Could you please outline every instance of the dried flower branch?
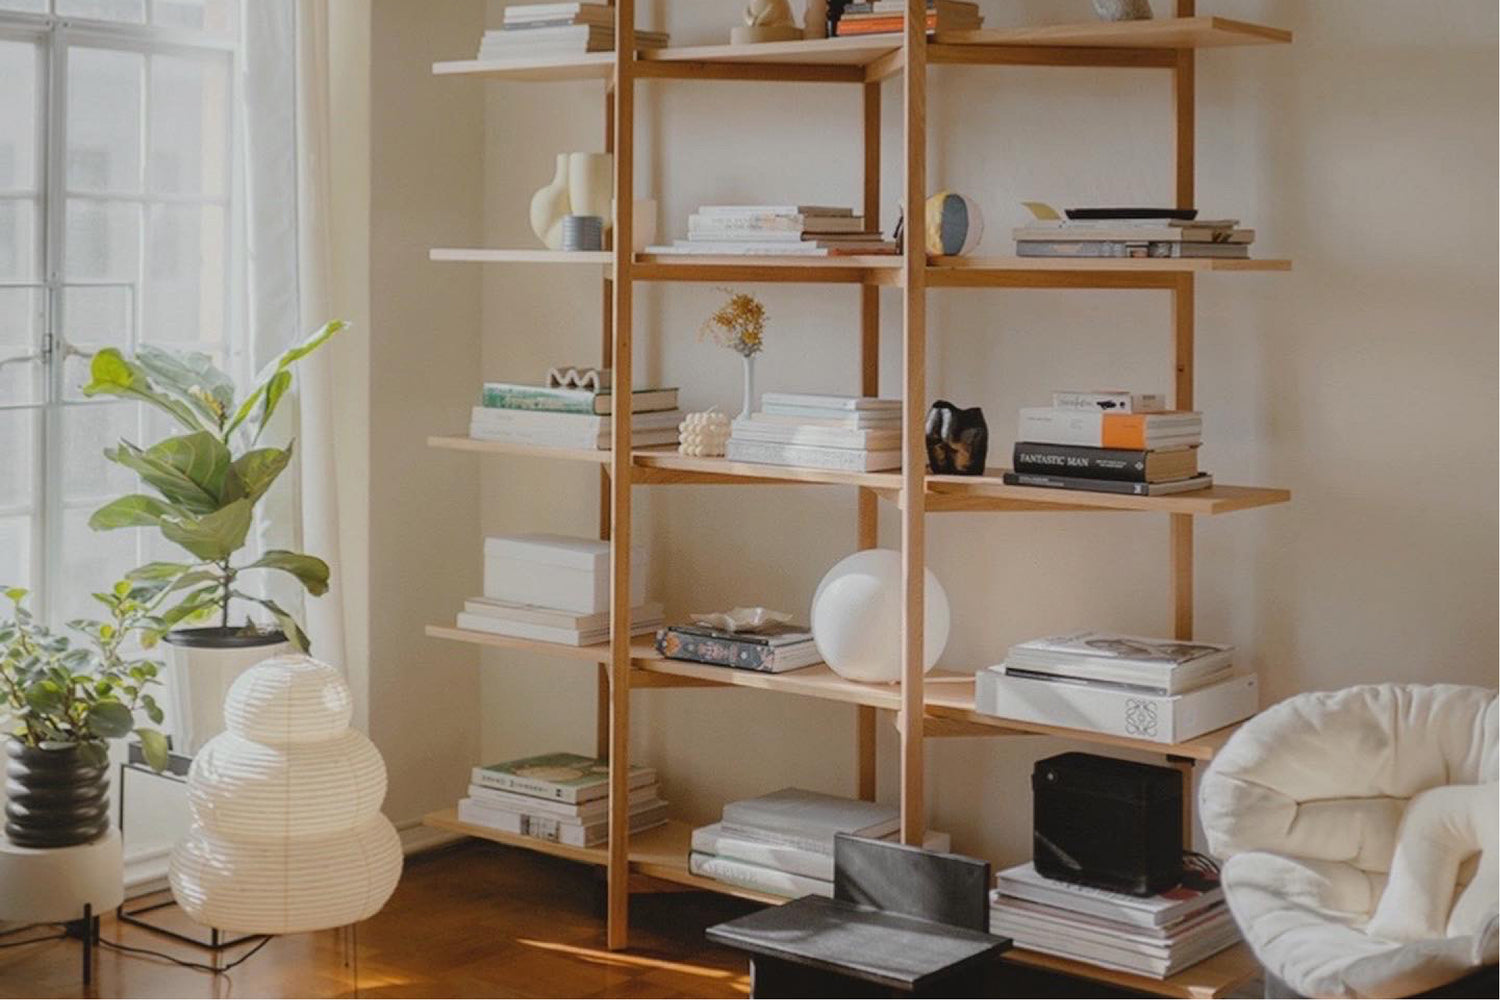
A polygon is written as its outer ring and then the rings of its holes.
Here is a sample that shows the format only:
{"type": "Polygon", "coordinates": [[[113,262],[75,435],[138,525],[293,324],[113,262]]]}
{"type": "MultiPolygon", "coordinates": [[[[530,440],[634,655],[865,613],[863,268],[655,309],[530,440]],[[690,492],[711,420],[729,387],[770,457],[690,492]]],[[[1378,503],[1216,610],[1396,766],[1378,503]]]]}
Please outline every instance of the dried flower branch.
{"type": "Polygon", "coordinates": [[[767,317],[764,305],[751,294],[721,289],[730,298],[700,327],[700,339],[707,338],[747,358],[759,353],[764,348],[764,334],[767,317]]]}

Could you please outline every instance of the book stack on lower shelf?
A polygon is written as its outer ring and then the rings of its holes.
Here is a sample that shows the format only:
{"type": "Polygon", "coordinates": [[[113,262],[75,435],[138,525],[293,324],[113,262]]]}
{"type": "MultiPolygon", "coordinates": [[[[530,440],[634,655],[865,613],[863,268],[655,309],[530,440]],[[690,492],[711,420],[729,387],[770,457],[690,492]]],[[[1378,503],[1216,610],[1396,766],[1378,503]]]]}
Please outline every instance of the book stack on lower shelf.
{"type": "Polygon", "coordinates": [[[1020,410],[1012,470],[1003,477],[1008,485],[1154,496],[1191,492],[1212,487],[1213,477],[1198,469],[1198,451],[1202,441],[1202,414],[1191,411],[1166,411],[1160,396],[1115,392],[1055,392],[1051,407],[1028,407],[1020,410]]]}
{"type": "MultiPolygon", "coordinates": [[[[460,628],[519,638],[577,646],[593,645],[610,639],[610,542],[550,534],[492,536],[485,541],[484,596],[469,599],[456,621],[460,628]]],[[[647,562],[645,548],[632,546],[631,557],[636,570],[631,578],[631,634],[651,633],[664,622],[662,604],[646,601],[647,562]]]]}
{"type": "Polygon", "coordinates": [[[820,656],[809,627],[789,624],[771,624],[752,632],[732,632],[700,624],[667,626],[656,633],[656,649],[666,658],[675,659],[767,673],[781,673],[803,668],[819,662],[820,656]]]}
{"type": "MultiPolygon", "coordinates": [[[[590,388],[498,382],[486,382],[483,387],[480,405],[471,410],[470,433],[471,438],[538,447],[595,450],[610,448],[615,395],[607,384],[590,388]]],[[[677,407],[677,388],[655,388],[632,391],[632,446],[676,445],[682,414],[677,407]]]]}
{"type": "Polygon", "coordinates": [[[734,423],[725,454],[729,461],[861,472],[877,471],[901,467],[901,400],[868,397],[790,393],[766,393],[762,398],[762,410],[734,423]]]}
{"type": "Polygon", "coordinates": [[[1152,217],[1141,210],[1094,209],[1071,212],[1089,217],[1034,221],[1013,231],[1019,257],[1096,258],[1194,258],[1247,259],[1256,233],[1251,229],[1239,228],[1238,220],[1197,220],[1176,214],[1152,217]]]}
{"type": "MultiPolygon", "coordinates": [[[[569,753],[550,753],[472,769],[469,795],[458,803],[458,818],[463,822],[508,833],[576,847],[592,847],[608,842],[608,762],[569,753]]],[[[659,799],[656,773],[653,768],[631,766],[629,782],[630,831],[636,833],[666,824],[667,803],[659,799]]]]}
{"type": "Polygon", "coordinates": [[[1236,670],[1233,645],[1148,638],[1097,631],[1078,631],[1012,645],[1004,663],[978,672],[974,703],[978,712],[1012,719],[1166,743],[1179,743],[1249,718],[1259,709],[1257,676],[1236,670]]]}
{"type": "Polygon", "coordinates": [[[1141,897],[1045,878],[1029,862],[998,873],[991,897],[991,932],[1012,938],[1016,947],[1163,980],[1235,944],[1241,939],[1216,877],[1206,871],[1157,896],[1141,897]]]}
{"type": "MultiPolygon", "coordinates": [[[[766,795],[725,804],[721,822],[696,829],[692,835],[691,873],[740,888],[791,898],[808,895],[833,896],[834,842],[837,833],[880,838],[893,836],[900,826],[896,807],[791,788],[766,795]]],[[[925,847],[946,852],[950,842],[946,834],[929,833],[925,847]]]]}
{"type": "Polygon", "coordinates": [[[688,238],[676,240],[673,244],[649,247],[647,252],[661,254],[756,255],[784,255],[818,257],[899,253],[899,245],[866,228],[865,220],[848,208],[808,205],[705,205],[689,218],[688,238]]]}
{"type": "MultiPolygon", "coordinates": [[[[498,61],[554,58],[613,50],[615,31],[615,9],[608,4],[596,2],[556,2],[507,6],[504,10],[502,28],[485,31],[477,57],[481,61],[498,61]]],[[[665,47],[669,40],[667,33],[638,30],[635,35],[637,47],[644,49],[665,47]]]]}
{"type": "MultiPolygon", "coordinates": [[[[904,17],[907,5],[905,0],[869,0],[846,4],[834,28],[836,37],[899,33],[904,30],[904,17]]],[[[965,0],[927,0],[927,32],[977,30],[983,26],[983,18],[976,3],[965,0]]]]}

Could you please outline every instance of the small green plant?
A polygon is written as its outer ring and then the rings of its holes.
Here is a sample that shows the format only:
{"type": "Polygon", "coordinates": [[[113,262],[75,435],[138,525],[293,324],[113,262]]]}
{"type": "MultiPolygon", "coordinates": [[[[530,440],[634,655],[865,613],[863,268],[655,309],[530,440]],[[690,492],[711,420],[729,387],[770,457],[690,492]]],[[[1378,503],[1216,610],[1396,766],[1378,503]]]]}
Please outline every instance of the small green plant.
{"type": "Polygon", "coordinates": [[[112,347],[98,351],[91,363],[91,382],[82,389],[87,396],[107,395],[144,402],[166,413],[187,431],[144,448],[126,441],[105,450],[105,457],[137,474],[156,494],[131,493],[97,509],[88,523],[96,530],[152,526],[195,558],[191,562],[149,562],[127,575],[136,584],[161,585],[177,602],[159,614],[159,635],[178,626],[218,619],[220,627],[229,628],[231,603],[236,600],[263,606],[295,647],[306,652],[309,638],[293,616],[274,601],[238,590],[237,579],[245,571],[268,570],[290,574],[314,597],[328,590],[329,567],[318,557],[284,550],[268,550],[252,562],[235,565],[232,558],[245,546],[255,507],[290,463],[293,449],[259,446],[259,442],[292,381],[292,366],[346,327],[334,320],[272,362],[243,401],[237,399],[233,380],[202,353],[178,353],[143,345],[131,359],[112,347]]]}
{"type": "Polygon", "coordinates": [[[146,762],[159,772],[168,765],[168,740],[158,729],[137,725],[138,712],[158,726],[164,713],[147,689],[157,683],[160,662],[132,654],[153,647],[160,624],[154,610],[165,594],[165,587],[121,581],[109,591],[92,595],[108,612],[108,620],[81,619],[67,622],[67,628],[83,638],[83,645],[38,623],[25,605],[27,590],[7,587],[2,592],[11,605],[9,616],[0,622],[0,713],[10,718],[12,736],[28,746],[59,750],[76,746],[97,767],[108,763],[107,739],[124,737],[134,732],[140,739],[146,762]]]}

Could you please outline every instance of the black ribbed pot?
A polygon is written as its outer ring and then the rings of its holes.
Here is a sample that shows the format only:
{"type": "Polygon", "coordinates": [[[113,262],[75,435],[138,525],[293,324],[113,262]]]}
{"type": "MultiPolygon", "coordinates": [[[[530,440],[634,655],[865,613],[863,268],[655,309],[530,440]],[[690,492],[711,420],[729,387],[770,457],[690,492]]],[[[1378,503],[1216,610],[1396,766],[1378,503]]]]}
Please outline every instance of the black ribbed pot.
{"type": "Polygon", "coordinates": [[[38,748],[11,738],[7,744],[5,834],[11,842],[21,847],[56,848],[88,843],[104,835],[109,830],[108,766],[95,763],[77,746],[55,749],[38,748]]]}

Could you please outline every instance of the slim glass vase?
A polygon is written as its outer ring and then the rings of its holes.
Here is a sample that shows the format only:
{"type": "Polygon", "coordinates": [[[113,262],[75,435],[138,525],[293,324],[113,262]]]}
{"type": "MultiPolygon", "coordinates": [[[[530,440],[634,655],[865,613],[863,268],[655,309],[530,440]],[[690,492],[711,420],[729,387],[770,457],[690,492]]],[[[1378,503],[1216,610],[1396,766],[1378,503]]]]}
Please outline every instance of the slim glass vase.
{"type": "Polygon", "coordinates": [[[737,419],[748,420],[753,410],[755,402],[755,355],[743,355],[743,392],[742,409],[737,419]]]}

